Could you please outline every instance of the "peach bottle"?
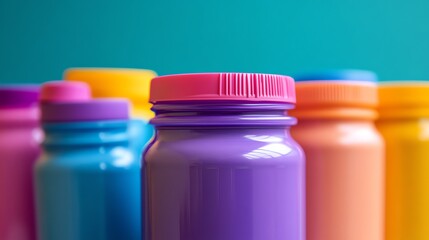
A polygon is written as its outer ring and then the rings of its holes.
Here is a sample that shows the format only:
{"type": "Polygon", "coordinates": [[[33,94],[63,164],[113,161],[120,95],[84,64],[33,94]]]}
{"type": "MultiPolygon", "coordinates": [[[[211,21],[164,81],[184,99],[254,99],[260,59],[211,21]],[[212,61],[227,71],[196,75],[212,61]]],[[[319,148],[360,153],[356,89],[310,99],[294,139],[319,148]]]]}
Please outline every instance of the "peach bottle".
{"type": "MultiPolygon", "coordinates": [[[[292,135],[303,148],[306,154],[307,161],[306,165],[307,223],[307,240],[383,240],[384,236],[384,153],[384,143],[374,124],[377,114],[375,110],[377,103],[377,87],[374,81],[350,80],[341,80],[349,77],[346,73],[342,73],[337,76],[331,74],[327,80],[322,76],[311,79],[297,79],[297,108],[290,114],[298,118],[299,123],[295,128],[291,129],[292,135]]],[[[352,77],[360,77],[354,71],[352,77]]]]}

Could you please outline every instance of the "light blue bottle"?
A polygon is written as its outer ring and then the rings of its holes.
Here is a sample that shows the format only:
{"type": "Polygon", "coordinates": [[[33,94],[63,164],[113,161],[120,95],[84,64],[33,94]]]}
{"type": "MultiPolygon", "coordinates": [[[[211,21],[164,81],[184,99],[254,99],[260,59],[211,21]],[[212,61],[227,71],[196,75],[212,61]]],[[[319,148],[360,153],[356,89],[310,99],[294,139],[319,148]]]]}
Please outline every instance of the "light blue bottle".
{"type": "Polygon", "coordinates": [[[141,154],[143,151],[145,147],[150,141],[154,134],[154,127],[146,121],[141,119],[134,118],[130,120],[128,129],[129,131],[131,146],[136,152],[140,153],[140,160],[141,158],[141,154]]]}
{"type": "Polygon", "coordinates": [[[130,122],[128,118],[128,102],[124,100],[109,100],[105,99],[93,100],[88,99],[86,85],[75,82],[53,82],[43,85],[42,90],[41,117],[45,138],[42,157],[38,160],[35,170],[39,240],[142,240],[141,228],[140,153],[130,146],[128,126],[130,122]]]}

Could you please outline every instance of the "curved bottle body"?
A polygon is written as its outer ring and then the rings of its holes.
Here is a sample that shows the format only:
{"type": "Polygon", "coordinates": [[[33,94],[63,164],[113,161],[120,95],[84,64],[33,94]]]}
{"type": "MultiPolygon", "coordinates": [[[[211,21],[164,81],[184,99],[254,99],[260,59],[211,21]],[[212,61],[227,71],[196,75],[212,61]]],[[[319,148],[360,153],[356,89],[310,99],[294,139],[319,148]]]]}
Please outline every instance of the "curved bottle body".
{"type": "Polygon", "coordinates": [[[36,165],[37,205],[38,212],[39,240],[75,239],[86,240],[108,239],[141,240],[140,175],[140,163],[138,159],[139,154],[132,150],[129,145],[127,127],[128,121],[107,121],[103,122],[55,123],[43,125],[46,135],[43,154],[36,165]]]}
{"type": "Polygon", "coordinates": [[[375,74],[369,71],[353,70],[328,71],[304,76],[296,86],[297,94],[297,108],[290,114],[297,117],[299,121],[298,126],[292,129],[292,135],[303,148],[307,157],[306,173],[307,213],[307,240],[384,240],[384,202],[385,150],[383,140],[375,127],[374,121],[377,117],[378,94],[375,74]]]}
{"type": "Polygon", "coordinates": [[[384,137],[386,142],[386,199],[386,239],[391,240],[401,240],[410,239],[421,240],[429,238],[429,231],[428,227],[429,221],[429,177],[428,173],[429,169],[429,118],[409,118],[401,119],[381,120],[377,123],[377,127],[384,137]]]}
{"type": "MultiPolygon", "coordinates": [[[[289,127],[296,121],[283,115],[283,111],[259,111],[266,106],[249,106],[237,104],[227,104],[223,106],[206,104],[188,104],[193,110],[180,113],[164,109],[153,121],[158,129],[154,139],[144,153],[145,177],[147,183],[148,225],[147,232],[150,240],[196,240],[200,239],[215,240],[251,239],[260,240],[305,240],[304,205],[305,201],[304,184],[304,156],[302,150],[289,134],[289,127]]],[[[181,105],[167,107],[180,108],[181,105]]]]}
{"type": "Polygon", "coordinates": [[[307,196],[307,240],[359,240],[363,239],[372,240],[383,240],[384,188],[384,143],[373,122],[365,120],[307,120],[301,120],[298,126],[292,129],[292,135],[303,148],[307,158],[306,166],[307,196]]]}
{"type": "Polygon", "coordinates": [[[0,109],[0,195],[2,196],[0,200],[0,239],[9,240],[35,240],[35,222],[33,196],[33,184],[32,171],[34,164],[40,153],[40,149],[39,145],[42,135],[38,125],[38,112],[36,108],[4,109],[0,109]]]}
{"type": "Polygon", "coordinates": [[[377,122],[377,127],[385,139],[386,145],[386,240],[398,240],[413,239],[418,240],[429,239],[429,178],[428,174],[429,168],[429,94],[429,85],[427,81],[400,81],[396,82],[387,82],[379,86],[380,104],[379,108],[380,118],[377,122]]]}

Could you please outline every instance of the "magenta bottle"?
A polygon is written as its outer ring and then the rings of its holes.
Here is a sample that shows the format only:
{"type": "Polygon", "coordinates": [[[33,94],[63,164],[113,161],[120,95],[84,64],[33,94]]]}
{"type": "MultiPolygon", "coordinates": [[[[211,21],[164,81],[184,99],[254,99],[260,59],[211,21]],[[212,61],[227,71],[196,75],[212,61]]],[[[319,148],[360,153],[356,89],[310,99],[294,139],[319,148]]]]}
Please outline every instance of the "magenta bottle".
{"type": "Polygon", "coordinates": [[[151,87],[151,99],[156,116],[151,122],[156,128],[156,135],[145,151],[143,156],[146,184],[147,240],[305,240],[304,209],[305,205],[304,186],[304,156],[300,147],[292,138],[288,130],[296,123],[296,119],[284,113],[293,107],[295,102],[294,80],[286,76],[259,74],[211,73],[164,76],[153,79],[151,87]]]}
{"type": "Polygon", "coordinates": [[[38,117],[39,117],[37,105],[38,95],[38,88],[33,86],[12,86],[8,87],[0,87],[0,240],[35,240],[35,233],[32,172],[33,166],[39,154],[39,144],[41,140],[41,132],[38,125],[38,117]]]}

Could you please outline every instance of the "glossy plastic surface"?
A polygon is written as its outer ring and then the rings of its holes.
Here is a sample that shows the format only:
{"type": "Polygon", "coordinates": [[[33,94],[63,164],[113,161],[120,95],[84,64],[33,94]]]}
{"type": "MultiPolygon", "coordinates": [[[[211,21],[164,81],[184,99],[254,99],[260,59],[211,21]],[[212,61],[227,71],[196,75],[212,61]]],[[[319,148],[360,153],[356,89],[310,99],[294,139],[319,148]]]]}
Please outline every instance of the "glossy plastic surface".
{"type": "Polygon", "coordinates": [[[139,159],[140,159],[145,146],[153,136],[154,134],[154,127],[146,121],[138,119],[133,119],[129,121],[129,126],[128,131],[129,129],[130,144],[131,148],[137,153],[138,153],[139,159]]]}
{"type": "Polygon", "coordinates": [[[292,129],[292,135],[303,148],[306,154],[307,206],[307,240],[384,240],[384,214],[384,144],[380,135],[377,131],[372,120],[349,119],[345,120],[327,120],[307,119],[299,122],[297,126],[292,129]]]}
{"type": "Polygon", "coordinates": [[[140,166],[139,155],[130,149],[128,140],[127,121],[95,121],[97,122],[60,123],[44,124],[43,127],[46,133],[46,139],[43,145],[44,152],[36,167],[37,202],[39,230],[39,240],[116,240],[120,239],[129,240],[141,240],[141,225],[140,166]]]}
{"type": "Polygon", "coordinates": [[[39,146],[42,136],[41,132],[38,126],[38,112],[36,107],[30,108],[0,108],[0,210],[0,239],[5,240],[36,240],[35,227],[35,222],[33,196],[33,185],[32,172],[33,166],[40,152],[39,146]]]}
{"type": "Polygon", "coordinates": [[[305,240],[305,223],[304,156],[302,150],[289,134],[289,127],[295,124],[296,120],[283,114],[285,110],[292,107],[288,104],[260,104],[195,102],[186,104],[157,104],[153,106],[158,116],[151,122],[157,127],[157,133],[144,155],[145,172],[148,212],[148,240],[235,240],[239,239],[266,240],[305,240]]]}
{"type": "Polygon", "coordinates": [[[386,240],[425,240],[429,239],[429,131],[429,117],[412,118],[408,118],[402,115],[403,117],[389,120],[383,119],[376,124],[385,139],[387,152],[386,175],[386,235],[386,240]]]}

